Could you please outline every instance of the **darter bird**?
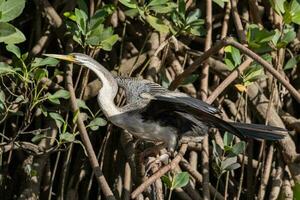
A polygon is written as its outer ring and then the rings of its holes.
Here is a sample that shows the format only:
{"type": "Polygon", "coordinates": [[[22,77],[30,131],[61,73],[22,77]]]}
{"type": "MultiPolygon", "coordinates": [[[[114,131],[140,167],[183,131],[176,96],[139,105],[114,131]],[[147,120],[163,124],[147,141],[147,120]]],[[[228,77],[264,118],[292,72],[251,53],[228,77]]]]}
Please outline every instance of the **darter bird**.
{"type": "Polygon", "coordinates": [[[147,80],[140,80],[133,78],[114,76],[104,67],[92,58],[86,55],[78,53],[73,53],[68,55],[46,54],[44,55],[68,61],[84,66],[91,70],[95,73],[102,83],[102,87],[99,92],[97,99],[99,105],[107,119],[113,124],[126,130],[138,138],[150,141],[162,142],[169,151],[174,151],[180,138],[189,137],[196,137],[201,139],[207,134],[210,127],[218,128],[231,133],[241,138],[248,138],[272,140],[279,140],[284,138],[287,133],[286,130],[278,127],[255,124],[250,124],[225,121],[215,115],[221,112],[220,110],[200,100],[191,97],[181,92],[171,91],[157,84],[147,80]],[[118,107],[113,101],[118,91],[118,87],[124,88],[126,95],[126,105],[122,107],[118,107]]]}

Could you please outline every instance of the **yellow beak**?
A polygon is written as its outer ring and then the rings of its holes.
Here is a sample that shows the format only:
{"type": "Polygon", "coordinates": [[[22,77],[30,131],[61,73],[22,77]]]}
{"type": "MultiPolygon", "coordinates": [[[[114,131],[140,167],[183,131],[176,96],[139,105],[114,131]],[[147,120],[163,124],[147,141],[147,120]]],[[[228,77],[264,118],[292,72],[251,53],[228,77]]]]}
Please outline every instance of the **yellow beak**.
{"type": "Polygon", "coordinates": [[[74,62],[76,61],[74,56],[72,55],[67,55],[53,54],[42,54],[45,56],[55,58],[62,60],[65,60],[70,62],[74,62]]]}

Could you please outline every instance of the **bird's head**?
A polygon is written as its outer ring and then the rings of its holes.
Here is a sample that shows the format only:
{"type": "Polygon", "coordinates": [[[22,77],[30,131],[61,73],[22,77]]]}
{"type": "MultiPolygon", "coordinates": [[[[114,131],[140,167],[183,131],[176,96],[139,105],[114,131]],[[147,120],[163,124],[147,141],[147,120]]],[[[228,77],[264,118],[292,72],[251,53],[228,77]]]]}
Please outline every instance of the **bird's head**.
{"type": "Polygon", "coordinates": [[[72,53],[67,55],[57,54],[43,54],[43,55],[54,58],[71,62],[79,65],[83,65],[88,66],[90,62],[93,62],[93,60],[88,56],[84,54],[78,53],[72,53]]]}

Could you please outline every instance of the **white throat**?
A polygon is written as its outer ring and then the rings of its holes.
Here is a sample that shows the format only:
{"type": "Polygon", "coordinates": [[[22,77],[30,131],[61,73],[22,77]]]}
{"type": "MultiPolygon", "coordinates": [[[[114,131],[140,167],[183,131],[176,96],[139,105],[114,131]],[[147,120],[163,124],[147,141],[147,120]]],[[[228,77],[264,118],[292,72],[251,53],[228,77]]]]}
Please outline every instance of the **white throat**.
{"type": "Polygon", "coordinates": [[[115,115],[121,114],[121,113],[118,107],[115,105],[114,100],[117,91],[114,91],[118,88],[113,88],[109,82],[103,74],[97,76],[101,76],[102,86],[102,87],[99,92],[98,97],[98,103],[102,110],[105,116],[109,118],[115,115]]]}

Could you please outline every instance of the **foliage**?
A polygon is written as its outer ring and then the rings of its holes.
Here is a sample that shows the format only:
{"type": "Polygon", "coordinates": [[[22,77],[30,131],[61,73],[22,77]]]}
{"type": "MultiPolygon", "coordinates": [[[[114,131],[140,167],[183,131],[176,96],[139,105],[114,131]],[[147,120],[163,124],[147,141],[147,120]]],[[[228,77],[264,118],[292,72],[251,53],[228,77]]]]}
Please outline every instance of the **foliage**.
{"type": "Polygon", "coordinates": [[[161,178],[163,182],[166,186],[166,187],[170,189],[169,199],[171,198],[172,192],[174,189],[183,187],[187,185],[189,181],[189,174],[186,172],[181,172],[179,173],[178,173],[173,176],[168,175],[170,176],[165,175],[161,177],[161,178]]]}
{"type": "Polygon", "coordinates": [[[21,14],[25,6],[25,0],[20,0],[16,1],[12,0],[2,0],[0,3],[0,43],[5,42],[3,43],[10,44],[15,44],[20,43],[25,41],[26,39],[24,35],[20,30],[9,23],[8,22],[13,20],[21,14]]]}
{"type": "Polygon", "coordinates": [[[162,33],[167,33],[171,32],[173,35],[179,35],[185,33],[194,35],[199,36],[204,34],[203,25],[204,21],[200,19],[201,13],[200,9],[196,9],[190,12],[186,12],[186,4],[184,0],[178,0],[177,4],[176,4],[169,0],[152,0],[147,4],[139,5],[137,1],[131,0],[119,0],[122,4],[130,9],[125,12],[128,16],[133,17],[139,16],[142,21],[146,21],[156,30],[162,33]]]}
{"type": "MultiPolygon", "coordinates": [[[[73,36],[73,40],[80,44],[84,49],[87,45],[92,48],[99,49],[99,48],[107,51],[111,50],[113,45],[118,41],[118,35],[112,33],[114,32],[112,27],[104,27],[104,23],[106,18],[113,13],[116,9],[114,5],[104,5],[101,9],[97,10],[93,16],[89,18],[85,9],[86,5],[82,5],[82,9],[75,8],[75,12],[65,12],[64,15],[70,20],[67,24],[71,35],[73,36]]],[[[84,4],[83,0],[81,4],[84,4]]]]}
{"type": "Polygon", "coordinates": [[[222,146],[218,145],[214,140],[213,143],[213,151],[214,161],[215,159],[214,167],[215,173],[217,173],[218,177],[221,177],[225,172],[232,171],[239,168],[241,166],[240,165],[237,161],[237,156],[245,151],[246,143],[243,141],[233,144],[233,142],[234,136],[227,132],[224,135],[223,140],[224,146],[222,146]]]}

